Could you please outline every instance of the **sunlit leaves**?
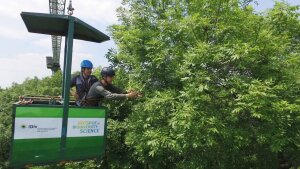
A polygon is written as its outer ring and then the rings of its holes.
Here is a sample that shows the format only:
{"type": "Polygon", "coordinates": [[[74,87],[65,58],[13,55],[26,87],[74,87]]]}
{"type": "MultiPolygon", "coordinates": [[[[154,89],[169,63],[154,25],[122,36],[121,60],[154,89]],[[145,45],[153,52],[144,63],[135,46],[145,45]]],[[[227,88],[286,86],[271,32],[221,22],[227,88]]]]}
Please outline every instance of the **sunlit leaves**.
{"type": "Polygon", "coordinates": [[[134,153],[142,163],[154,168],[158,165],[167,167],[174,167],[174,160],[177,167],[188,166],[192,168],[247,168],[252,167],[263,168],[276,166],[277,153],[290,154],[300,150],[292,147],[297,142],[293,134],[299,130],[299,122],[298,118],[299,108],[299,78],[298,74],[299,70],[299,33],[295,30],[299,28],[299,23],[297,7],[292,7],[284,3],[276,3],[275,7],[264,14],[257,14],[249,4],[252,1],[224,1],[220,0],[202,1],[133,1],[124,1],[128,6],[127,10],[121,11],[119,15],[127,17],[121,19],[121,23],[112,27],[111,31],[118,44],[119,49],[115,57],[126,65],[123,70],[128,78],[128,85],[142,88],[146,96],[143,100],[136,102],[132,113],[128,118],[128,132],[126,136],[126,144],[134,148],[134,153]],[[135,30],[143,30],[134,34],[135,30]],[[215,165],[211,166],[212,160],[215,165]]]}

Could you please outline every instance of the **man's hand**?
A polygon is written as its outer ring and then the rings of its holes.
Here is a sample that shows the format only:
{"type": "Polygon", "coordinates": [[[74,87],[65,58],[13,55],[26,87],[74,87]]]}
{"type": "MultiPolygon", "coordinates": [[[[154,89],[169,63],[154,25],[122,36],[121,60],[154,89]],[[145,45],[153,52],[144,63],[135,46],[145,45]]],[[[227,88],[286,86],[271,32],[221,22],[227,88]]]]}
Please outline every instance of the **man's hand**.
{"type": "Polygon", "coordinates": [[[77,101],[79,99],[79,95],[75,92],[74,94],[73,92],[73,95],[77,101]]]}
{"type": "Polygon", "coordinates": [[[131,92],[127,94],[126,93],[127,98],[137,98],[138,97],[138,93],[136,92],[131,92]]]}

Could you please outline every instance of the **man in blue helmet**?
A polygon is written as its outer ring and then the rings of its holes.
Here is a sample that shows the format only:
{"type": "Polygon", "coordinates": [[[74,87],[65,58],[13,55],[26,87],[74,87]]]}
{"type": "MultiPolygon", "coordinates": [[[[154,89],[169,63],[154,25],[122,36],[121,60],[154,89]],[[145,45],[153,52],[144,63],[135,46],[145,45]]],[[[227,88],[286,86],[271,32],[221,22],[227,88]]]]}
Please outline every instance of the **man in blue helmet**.
{"type": "Polygon", "coordinates": [[[142,96],[138,93],[133,91],[127,92],[120,89],[113,85],[112,82],[115,75],[115,71],[112,68],[108,67],[104,67],[101,71],[101,73],[102,79],[93,84],[90,89],[88,93],[86,101],[88,107],[89,106],[97,106],[101,105],[100,101],[105,98],[106,99],[117,99],[136,98],[140,96],[142,96]]]}
{"type": "Polygon", "coordinates": [[[81,73],[73,78],[72,78],[70,86],[72,87],[76,86],[76,92],[74,93],[72,93],[76,100],[76,105],[79,106],[83,106],[88,92],[90,88],[94,83],[98,81],[98,80],[95,76],[91,75],[93,66],[92,62],[88,60],[83,60],[81,63],[81,73]]]}

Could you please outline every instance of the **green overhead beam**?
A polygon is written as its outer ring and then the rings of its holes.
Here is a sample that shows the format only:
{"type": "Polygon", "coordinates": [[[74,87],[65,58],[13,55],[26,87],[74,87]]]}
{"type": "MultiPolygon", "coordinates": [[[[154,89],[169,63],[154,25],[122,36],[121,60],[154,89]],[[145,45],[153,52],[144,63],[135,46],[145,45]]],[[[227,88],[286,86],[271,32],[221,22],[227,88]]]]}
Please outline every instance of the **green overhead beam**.
{"type": "Polygon", "coordinates": [[[49,14],[37,13],[23,12],[22,11],[21,16],[29,32],[36,33],[46,34],[60,36],[65,36],[67,35],[68,25],[69,19],[72,18],[74,19],[74,39],[76,39],[94,42],[100,43],[111,39],[106,35],[100,31],[91,26],[77,18],[72,16],[64,15],[59,15],[49,14]]]}

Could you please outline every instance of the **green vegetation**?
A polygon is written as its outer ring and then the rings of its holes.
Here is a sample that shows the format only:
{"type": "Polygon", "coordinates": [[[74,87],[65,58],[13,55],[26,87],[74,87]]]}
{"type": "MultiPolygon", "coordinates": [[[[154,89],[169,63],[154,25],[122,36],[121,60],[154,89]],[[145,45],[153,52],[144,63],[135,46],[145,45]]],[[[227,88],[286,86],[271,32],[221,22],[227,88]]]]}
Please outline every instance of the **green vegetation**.
{"type": "MultiPolygon", "coordinates": [[[[300,67],[300,34],[299,7],[291,6],[285,3],[276,3],[275,7],[263,14],[256,14],[248,1],[230,0],[189,1],[169,0],[122,0],[126,7],[118,9],[120,24],[111,26],[110,32],[117,45],[118,49],[111,49],[106,56],[119,73],[115,83],[125,88],[133,88],[145,94],[140,100],[123,102],[111,101],[106,103],[110,111],[106,154],[102,160],[70,163],[57,166],[35,167],[37,168],[143,168],[147,169],[166,168],[248,168],[275,168],[287,166],[296,168],[300,166],[300,67]]],[[[11,104],[22,94],[37,94],[58,95],[60,91],[60,74],[52,78],[27,80],[21,85],[14,85],[10,88],[0,91],[1,108],[0,121],[0,143],[0,161],[5,161],[7,158],[11,128],[11,104]]]]}

